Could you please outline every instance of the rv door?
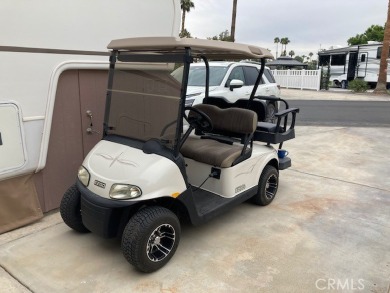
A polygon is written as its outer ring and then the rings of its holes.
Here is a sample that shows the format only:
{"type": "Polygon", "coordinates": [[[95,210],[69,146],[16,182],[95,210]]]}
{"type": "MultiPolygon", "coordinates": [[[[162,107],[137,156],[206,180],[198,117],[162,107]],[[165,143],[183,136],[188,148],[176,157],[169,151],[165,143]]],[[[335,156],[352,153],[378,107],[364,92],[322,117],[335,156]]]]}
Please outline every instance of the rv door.
{"type": "Polygon", "coordinates": [[[356,70],[358,58],[358,53],[356,52],[350,52],[349,55],[348,67],[347,76],[347,80],[350,81],[354,79],[355,77],[356,70]]]}

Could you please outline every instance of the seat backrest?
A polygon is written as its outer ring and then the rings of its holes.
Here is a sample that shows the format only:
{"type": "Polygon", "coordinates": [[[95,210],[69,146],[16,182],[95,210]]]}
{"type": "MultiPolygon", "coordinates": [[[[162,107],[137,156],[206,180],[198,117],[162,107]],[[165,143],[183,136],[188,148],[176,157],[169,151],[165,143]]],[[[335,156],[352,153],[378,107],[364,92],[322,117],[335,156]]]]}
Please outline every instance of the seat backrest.
{"type": "Polygon", "coordinates": [[[257,116],[259,122],[264,121],[266,118],[266,105],[264,102],[257,100],[252,100],[248,108],[249,99],[239,99],[233,103],[230,102],[223,97],[208,97],[203,99],[203,104],[215,105],[222,109],[233,108],[237,108],[248,109],[253,111],[256,112],[257,116]]]}
{"type": "Polygon", "coordinates": [[[200,104],[193,106],[196,108],[205,113],[211,120],[213,124],[213,129],[210,133],[223,135],[242,139],[242,138],[251,134],[256,130],[257,124],[257,114],[253,111],[247,109],[235,108],[222,109],[214,105],[204,104],[200,104]]]}

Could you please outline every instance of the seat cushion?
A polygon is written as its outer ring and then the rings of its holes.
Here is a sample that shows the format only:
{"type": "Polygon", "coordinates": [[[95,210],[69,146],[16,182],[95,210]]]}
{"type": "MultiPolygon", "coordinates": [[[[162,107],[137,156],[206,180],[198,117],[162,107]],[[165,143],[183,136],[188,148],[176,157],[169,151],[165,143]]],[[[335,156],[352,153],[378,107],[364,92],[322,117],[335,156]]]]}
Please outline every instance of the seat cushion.
{"type": "MultiPolygon", "coordinates": [[[[277,124],[266,122],[259,122],[257,125],[257,131],[261,131],[271,133],[276,133],[277,125],[277,124]]],[[[281,133],[285,132],[284,128],[285,127],[279,126],[279,131],[277,132],[281,133]]]]}
{"type": "Polygon", "coordinates": [[[233,163],[240,155],[243,149],[243,146],[230,145],[226,144],[210,139],[202,139],[193,137],[189,137],[186,141],[181,149],[181,152],[183,156],[203,163],[218,167],[224,168],[231,167],[233,163]]]}

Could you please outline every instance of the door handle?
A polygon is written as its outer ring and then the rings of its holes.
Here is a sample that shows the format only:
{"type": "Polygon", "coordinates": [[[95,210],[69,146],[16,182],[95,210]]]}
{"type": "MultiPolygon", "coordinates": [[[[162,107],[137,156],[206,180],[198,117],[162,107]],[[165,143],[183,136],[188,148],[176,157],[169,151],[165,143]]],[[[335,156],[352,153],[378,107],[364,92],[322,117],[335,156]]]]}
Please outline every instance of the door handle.
{"type": "Polygon", "coordinates": [[[91,110],[87,110],[86,113],[87,117],[88,116],[90,120],[90,128],[89,126],[86,130],[87,134],[91,134],[90,135],[94,133],[96,134],[100,134],[100,132],[93,129],[92,112],[91,110]]]}

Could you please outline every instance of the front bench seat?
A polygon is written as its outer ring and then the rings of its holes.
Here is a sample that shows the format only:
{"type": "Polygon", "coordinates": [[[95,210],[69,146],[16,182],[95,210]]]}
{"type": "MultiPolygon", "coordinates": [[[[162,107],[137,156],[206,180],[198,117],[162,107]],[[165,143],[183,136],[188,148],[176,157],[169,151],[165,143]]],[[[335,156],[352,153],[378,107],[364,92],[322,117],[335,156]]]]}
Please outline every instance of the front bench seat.
{"type": "Polygon", "coordinates": [[[183,156],[203,163],[218,167],[225,168],[235,165],[251,156],[252,151],[251,147],[253,134],[257,126],[257,114],[251,110],[236,108],[222,109],[213,105],[199,104],[194,107],[204,112],[211,120],[213,124],[213,129],[210,133],[206,133],[196,137],[189,137],[181,148],[181,152],[183,156]]]}

